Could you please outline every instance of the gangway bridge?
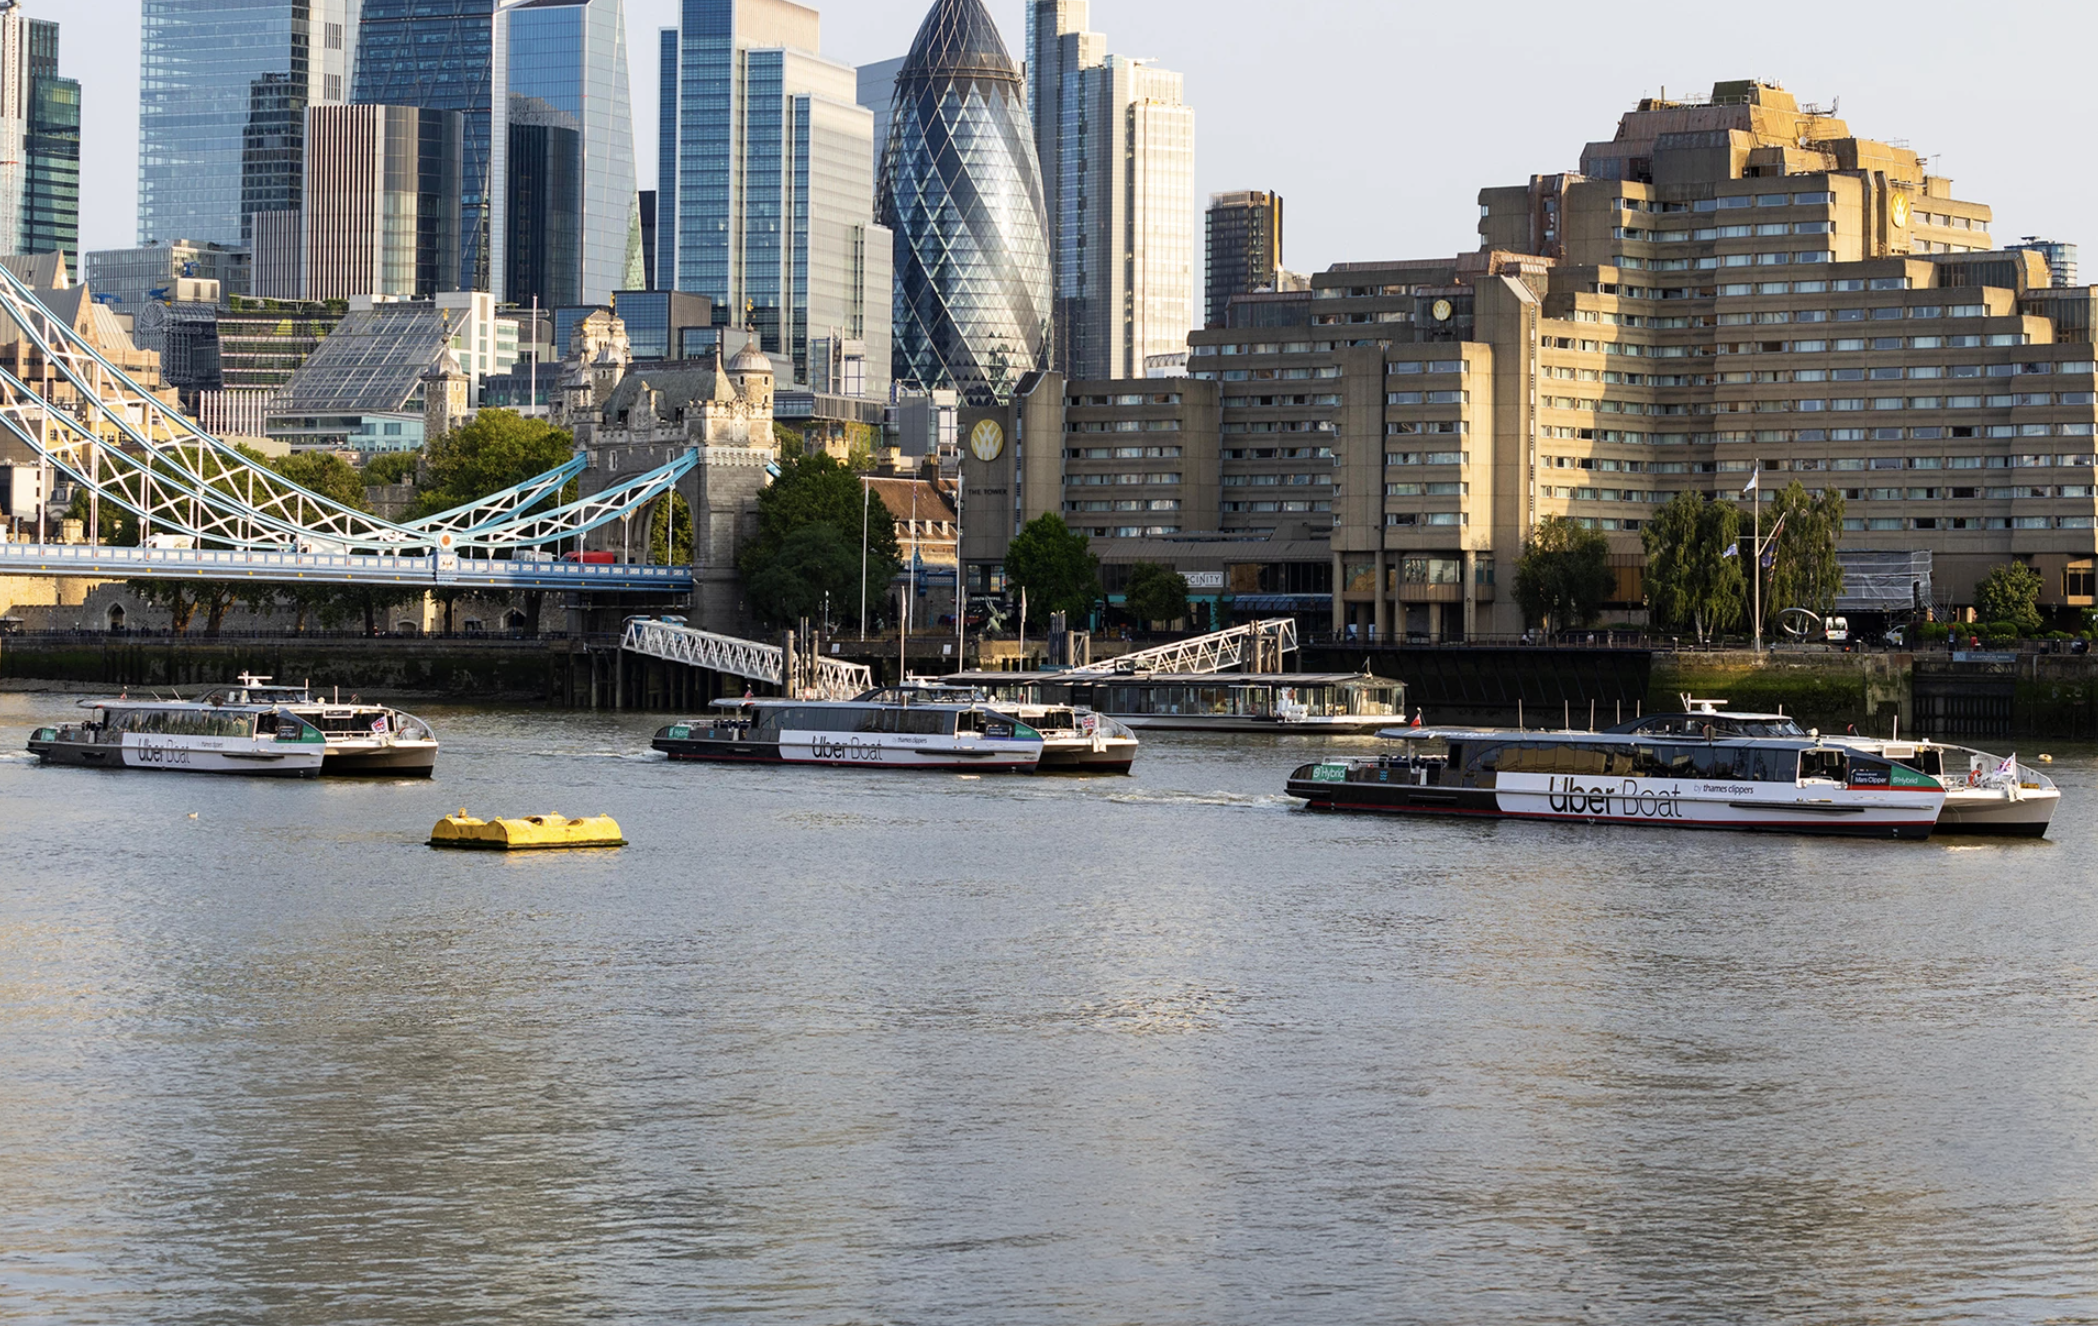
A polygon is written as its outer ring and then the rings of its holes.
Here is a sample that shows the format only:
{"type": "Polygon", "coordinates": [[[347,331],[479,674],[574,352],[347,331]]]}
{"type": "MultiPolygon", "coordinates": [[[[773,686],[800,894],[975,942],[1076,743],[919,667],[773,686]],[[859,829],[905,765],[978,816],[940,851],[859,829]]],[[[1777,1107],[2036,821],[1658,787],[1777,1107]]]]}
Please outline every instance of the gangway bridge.
{"type": "MultiPolygon", "coordinates": [[[[624,651],[669,662],[787,688],[789,655],[784,647],[716,634],[669,622],[639,619],[628,622],[620,645],[624,651]]],[[[873,671],[866,666],[816,657],[812,675],[797,679],[806,699],[849,700],[873,688],[873,671]]]]}
{"type": "Polygon", "coordinates": [[[1068,670],[1076,675],[1110,675],[1121,673],[1207,674],[1240,669],[1253,672],[1281,672],[1283,657],[1299,650],[1295,619],[1281,618],[1254,622],[1171,644],[1126,654],[1068,670]]]}
{"type": "Polygon", "coordinates": [[[88,494],[88,531],[96,536],[105,503],[136,518],[141,547],[45,543],[0,545],[0,574],[429,584],[508,589],[590,589],[617,592],[689,591],[691,568],[554,562],[551,555],[594,531],[642,515],[698,465],[697,449],[594,494],[569,497],[566,489],[586,468],[583,456],[462,507],[405,523],[384,519],[295,484],[204,429],[116,367],[16,275],[0,267],[0,308],[78,399],[61,407],[8,371],[0,370],[0,432],[29,448],[48,477],[54,470],[88,494]]]}

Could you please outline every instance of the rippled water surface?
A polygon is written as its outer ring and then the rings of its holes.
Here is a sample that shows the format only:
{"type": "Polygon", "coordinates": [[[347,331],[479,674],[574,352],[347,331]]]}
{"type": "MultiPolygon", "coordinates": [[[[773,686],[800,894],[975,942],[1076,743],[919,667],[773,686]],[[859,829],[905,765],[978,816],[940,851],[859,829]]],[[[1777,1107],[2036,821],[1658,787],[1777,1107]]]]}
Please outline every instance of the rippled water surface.
{"type": "Polygon", "coordinates": [[[1153,736],[1132,779],[1084,781],[670,767],[646,752],[655,719],[535,713],[436,712],[448,746],[433,784],[279,783],[40,769],[13,751],[66,700],[0,698],[0,1064],[0,1318],[78,1323],[409,1323],[742,1320],[815,1323],[2086,1322],[2098,1320],[2098,947],[2092,884],[2098,762],[2067,754],[2055,768],[2069,802],[2049,844],[1908,845],[1310,816],[1279,795],[1285,772],[1321,746],[1273,739],[1153,736]],[[615,854],[491,858],[426,850],[431,823],[462,805],[480,813],[614,813],[635,845],[615,854]]]}

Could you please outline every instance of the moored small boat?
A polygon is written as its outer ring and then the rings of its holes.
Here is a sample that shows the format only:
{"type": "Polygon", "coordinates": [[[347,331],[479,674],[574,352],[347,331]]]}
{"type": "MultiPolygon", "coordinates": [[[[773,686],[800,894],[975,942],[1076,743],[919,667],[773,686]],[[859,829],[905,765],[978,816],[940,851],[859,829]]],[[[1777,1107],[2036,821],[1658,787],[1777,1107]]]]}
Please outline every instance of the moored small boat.
{"type": "Polygon", "coordinates": [[[986,705],[973,703],[912,703],[747,700],[721,702],[724,714],[708,722],[690,721],[660,729],[651,745],[675,761],[816,765],[868,769],[980,772],[1032,772],[1040,765],[1044,746],[1042,735],[1023,722],[986,705]]]}
{"type": "Polygon", "coordinates": [[[41,728],[32,733],[27,748],[45,764],[71,767],[308,778],[319,775],[325,758],[325,738],[318,728],[287,708],[270,705],[225,705],[210,703],[119,698],[81,701],[91,716],[81,722],[41,728]]]}
{"type": "Polygon", "coordinates": [[[315,695],[310,686],[272,685],[269,677],[242,673],[235,684],[205,694],[204,701],[225,704],[271,704],[297,714],[323,731],[328,749],[321,774],[331,777],[427,778],[432,776],[440,746],[429,724],[415,716],[387,706],[340,699],[339,694],[325,699],[315,695]]]}
{"type": "Polygon", "coordinates": [[[857,697],[860,702],[980,704],[1017,719],[1041,735],[1044,751],[1035,772],[1125,775],[1131,771],[1140,743],[1136,733],[1119,721],[1080,707],[997,699],[977,688],[915,678],[903,685],[879,688],[857,697]]]}

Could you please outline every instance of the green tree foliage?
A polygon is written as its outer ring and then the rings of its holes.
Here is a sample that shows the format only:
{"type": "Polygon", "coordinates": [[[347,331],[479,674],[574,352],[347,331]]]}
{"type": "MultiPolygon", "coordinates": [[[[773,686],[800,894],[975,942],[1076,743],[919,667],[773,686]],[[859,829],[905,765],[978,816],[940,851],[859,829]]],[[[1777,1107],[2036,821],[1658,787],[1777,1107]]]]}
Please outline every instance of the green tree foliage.
{"type": "Polygon", "coordinates": [[[1975,597],[1976,613],[1983,622],[2013,624],[2022,635],[2031,636],[2043,623],[2037,602],[2044,586],[2042,576],[2029,566],[2014,562],[1993,568],[1977,587],[1975,597]]]}
{"type": "Polygon", "coordinates": [[[1171,623],[1189,616],[1188,583],[1184,576],[1161,564],[1142,562],[1132,568],[1124,599],[1124,607],[1129,614],[1144,623],[1171,623]]]}
{"type": "Polygon", "coordinates": [[[1005,564],[1008,579],[1016,589],[1025,589],[1031,623],[1046,624],[1049,614],[1061,611],[1075,616],[1087,614],[1100,594],[1097,556],[1090,551],[1088,538],[1071,530],[1059,514],[1048,513],[1027,524],[1009,545],[1005,564]]]}
{"type": "MultiPolygon", "coordinates": [[[[91,536],[98,532],[100,545],[114,547],[137,547],[140,542],[139,522],[135,515],[109,501],[99,502],[97,509],[99,531],[89,530],[91,497],[85,486],[78,486],[64,518],[82,522],[83,531],[91,536]]],[[[51,531],[54,542],[59,532],[51,531]]]]}
{"type": "Polygon", "coordinates": [[[333,453],[305,452],[271,459],[266,462],[269,468],[294,483],[312,492],[359,511],[369,511],[365,490],[365,480],[358,470],[333,453]]]}
{"type": "Polygon", "coordinates": [[[1646,586],[1649,605],[1658,624],[1693,628],[1700,643],[1742,620],[1748,591],[1744,569],[1750,554],[1740,528],[1740,513],[1731,503],[1711,502],[1695,492],[1682,492],[1653,515],[1641,533],[1647,557],[1646,586]]]}
{"type": "Polygon", "coordinates": [[[362,480],[365,485],[374,486],[392,485],[415,480],[421,459],[421,451],[384,453],[373,458],[364,468],[362,480]]]}
{"type": "Polygon", "coordinates": [[[173,580],[142,580],[127,581],[127,589],[141,601],[169,612],[171,629],[176,635],[186,635],[199,612],[205,615],[205,636],[214,638],[220,634],[224,619],[233,606],[256,593],[258,588],[249,582],[173,580]]]}
{"type": "Polygon", "coordinates": [[[689,506],[681,494],[672,492],[668,505],[659,500],[650,506],[649,540],[650,556],[654,564],[688,566],[693,561],[693,522],[689,506]]]}
{"type": "MultiPolygon", "coordinates": [[[[1767,589],[1763,602],[1766,625],[1787,608],[1805,608],[1825,616],[1832,611],[1845,583],[1837,552],[1842,536],[1845,505],[1840,490],[1827,490],[1815,498],[1797,480],[1780,492],[1762,514],[1761,529],[1766,539],[1780,518],[1784,522],[1773,549],[1774,565],[1765,573],[1767,589]]],[[[1745,533],[1753,523],[1745,518],[1741,523],[1745,533]]]]}
{"type": "Polygon", "coordinates": [[[480,500],[568,463],[573,454],[573,435],[542,420],[524,417],[508,409],[482,410],[472,421],[426,446],[427,479],[419,491],[412,518],[421,518],[480,500]]]}
{"type": "MultiPolygon", "coordinates": [[[[894,521],[878,499],[870,499],[861,478],[835,459],[821,454],[782,458],[779,477],[759,495],[759,531],[739,555],[739,566],[753,610],[770,623],[786,624],[811,614],[808,605],[813,591],[819,613],[823,584],[801,584],[765,573],[786,555],[788,542],[797,534],[814,526],[828,529],[851,554],[852,571],[842,584],[830,583],[833,616],[857,613],[862,590],[860,553],[864,526],[866,546],[864,592],[869,603],[880,604],[901,563],[894,521]]],[[[827,572],[829,545],[812,537],[797,544],[790,567],[795,577],[827,572]]]]}
{"type": "Polygon", "coordinates": [[[778,550],[746,579],[747,598],[767,621],[790,624],[803,619],[822,620],[827,606],[833,617],[857,610],[860,575],[860,548],[827,523],[805,525],[787,536],[778,550]]]}
{"type": "Polygon", "coordinates": [[[1516,569],[1514,594],[1528,621],[1544,623],[1550,631],[1568,630],[1586,626],[1595,620],[1614,586],[1607,539],[1597,531],[1585,529],[1566,517],[1548,516],[1532,531],[1516,569]]]}

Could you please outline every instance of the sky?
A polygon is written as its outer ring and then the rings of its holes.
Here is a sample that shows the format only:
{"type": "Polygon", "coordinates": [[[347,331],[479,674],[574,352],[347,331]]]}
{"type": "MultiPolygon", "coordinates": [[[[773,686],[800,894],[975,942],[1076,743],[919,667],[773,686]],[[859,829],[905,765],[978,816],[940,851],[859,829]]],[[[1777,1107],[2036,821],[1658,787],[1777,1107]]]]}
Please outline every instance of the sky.
{"type": "MultiPolygon", "coordinates": [[[[1585,142],[1612,137],[1619,116],[1645,94],[1707,92],[1717,79],[1775,79],[1805,102],[1835,102],[1856,134],[1911,145],[1955,181],[1955,197],[1993,205],[1998,243],[2029,235],[2098,245],[2086,221],[2098,199],[2090,171],[2081,61],[2098,40],[2098,6],[2087,0],[1997,0],[1983,16],[1969,4],[1914,0],[1895,8],[1846,0],[1809,5],[1606,6],[1551,0],[1501,0],[1495,6],[1383,0],[1092,0],[1091,25],[1117,54],[1151,58],[1186,75],[1187,99],[1197,112],[1197,192],[1269,188],[1285,195],[1286,265],[1313,272],[1337,262],[1433,257],[1476,248],[1477,190],[1576,167],[1585,142]]],[[[138,0],[24,0],[29,15],[61,21],[62,72],[84,83],[83,246],[91,250],[135,243],[138,0]]],[[[824,55],[859,65],[904,54],[931,0],[812,0],[823,12],[824,55]]],[[[654,33],[675,20],[677,0],[627,0],[640,179],[654,181],[654,33]]],[[[986,0],[1017,56],[1025,27],[1021,0],[986,0]]]]}

